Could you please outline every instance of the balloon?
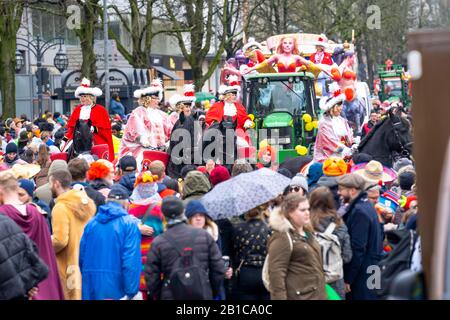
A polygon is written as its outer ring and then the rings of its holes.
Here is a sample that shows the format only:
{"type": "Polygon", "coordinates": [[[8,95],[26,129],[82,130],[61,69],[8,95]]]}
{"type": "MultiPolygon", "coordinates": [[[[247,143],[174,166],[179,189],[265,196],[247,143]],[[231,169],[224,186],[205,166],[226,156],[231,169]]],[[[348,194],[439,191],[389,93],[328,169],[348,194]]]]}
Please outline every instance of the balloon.
{"type": "Polygon", "coordinates": [[[315,120],[313,121],[312,122],[313,128],[317,129],[318,127],[318,122],[319,121],[315,120]]]}
{"type": "Polygon", "coordinates": [[[321,87],[316,80],[314,84],[315,88],[316,94],[317,97],[321,97],[322,95],[322,91],[321,87]]]}
{"type": "Polygon", "coordinates": [[[348,101],[352,101],[354,99],[354,95],[355,93],[353,88],[346,88],[344,92],[345,92],[346,100],[348,101]]]}
{"type": "Polygon", "coordinates": [[[304,156],[308,153],[308,149],[306,147],[299,145],[295,147],[295,149],[299,155],[304,156]]]}
{"type": "Polygon", "coordinates": [[[268,146],[269,145],[267,139],[263,140],[262,140],[259,145],[260,149],[261,149],[268,146]]]}
{"type": "Polygon", "coordinates": [[[308,123],[306,123],[305,126],[305,130],[309,132],[313,130],[314,128],[313,124],[310,122],[308,123]]]}
{"type": "Polygon", "coordinates": [[[248,115],[251,120],[254,121],[255,117],[253,114],[250,114],[248,115]]]}
{"type": "Polygon", "coordinates": [[[338,68],[334,67],[331,70],[331,76],[334,81],[340,81],[342,77],[340,72],[338,68]]]}
{"type": "Polygon", "coordinates": [[[310,123],[312,120],[312,119],[311,115],[307,114],[305,114],[302,116],[302,120],[306,123],[310,123]]]}

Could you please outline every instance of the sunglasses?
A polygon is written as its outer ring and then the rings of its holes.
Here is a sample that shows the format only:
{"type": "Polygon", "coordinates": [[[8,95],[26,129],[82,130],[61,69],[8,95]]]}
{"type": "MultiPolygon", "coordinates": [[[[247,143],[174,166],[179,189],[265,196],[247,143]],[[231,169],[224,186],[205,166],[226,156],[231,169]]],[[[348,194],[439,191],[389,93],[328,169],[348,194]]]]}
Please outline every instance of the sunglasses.
{"type": "Polygon", "coordinates": [[[294,186],[289,188],[290,192],[299,192],[302,188],[298,186],[294,186]]]}

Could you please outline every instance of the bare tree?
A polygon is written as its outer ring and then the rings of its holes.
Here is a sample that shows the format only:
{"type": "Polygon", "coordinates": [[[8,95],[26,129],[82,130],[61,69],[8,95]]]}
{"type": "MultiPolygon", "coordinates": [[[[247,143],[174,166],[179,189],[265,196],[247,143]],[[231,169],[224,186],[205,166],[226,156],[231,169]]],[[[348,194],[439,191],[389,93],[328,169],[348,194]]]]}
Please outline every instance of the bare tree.
{"type": "Polygon", "coordinates": [[[162,25],[167,24],[164,20],[159,18],[162,11],[162,1],[156,0],[128,0],[128,7],[124,10],[119,8],[115,5],[110,6],[119,20],[125,31],[130,35],[132,44],[131,51],[123,45],[118,36],[113,33],[110,28],[108,36],[116,41],[118,50],[131,65],[136,68],[145,68],[149,66],[149,57],[152,47],[152,41],[157,35],[170,32],[171,30],[164,27],[156,31],[155,22],[160,21],[162,25]]]}
{"type": "Polygon", "coordinates": [[[174,0],[176,1],[163,0],[168,17],[175,31],[172,33],[176,38],[182,53],[184,57],[191,67],[196,90],[201,90],[206,80],[210,78],[220,61],[226,47],[237,35],[230,36],[226,34],[227,24],[231,18],[229,15],[229,0],[224,0],[220,2],[220,6],[216,5],[214,0],[174,0]],[[214,36],[218,37],[218,46],[216,52],[210,53],[214,36]],[[209,55],[211,60],[205,72],[203,69],[204,63],[209,55]],[[189,30],[187,33],[182,30],[189,30]],[[213,22],[216,20],[217,24],[213,22]]]}
{"type": "Polygon", "coordinates": [[[16,61],[15,57],[16,45],[16,35],[19,29],[25,4],[25,1],[9,0],[4,0],[0,8],[0,90],[2,98],[2,115],[4,118],[13,117],[15,113],[16,106],[15,101],[15,69],[16,61]]]}
{"type": "Polygon", "coordinates": [[[53,1],[38,1],[31,7],[34,9],[49,13],[49,14],[61,16],[68,18],[70,16],[67,10],[68,6],[72,5],[76,5],[80,8],[81,16],[81,21],[79,28],[75,28],[74,31],[80,42],[82,57],[81,74],[89,79],[96,85],[97,80],[96,69],[96,56],[94,50],[95,31],[101,27],[101,19],[103,12],[100,0],[57,0],[53,1]]]}

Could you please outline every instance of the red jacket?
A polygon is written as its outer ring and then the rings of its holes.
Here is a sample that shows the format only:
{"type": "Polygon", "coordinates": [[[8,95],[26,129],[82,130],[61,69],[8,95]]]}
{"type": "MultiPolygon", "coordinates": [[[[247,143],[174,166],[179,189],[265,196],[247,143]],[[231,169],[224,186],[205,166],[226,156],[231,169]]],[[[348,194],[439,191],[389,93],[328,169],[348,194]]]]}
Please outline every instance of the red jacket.
{"type": "MultiPolygon", "coordinates": [[[[205,123],[209,126],[215,121],[220,123],[223,119],[224,111],[224,101],[214,103],[207,112],[205,118],[205,123]]],[[[246,120],[250,120],[245,108],[241,103],[235,102],[235,104],[237,111],[237,129],[245,130],[244,128],[244,124],[246,120]]]]}
{"type": "MultiPolygon", "coordinates": [[[[246,134],[246,130],[244,129],[244,125],[246,120],[250,120],[245,108],[241,103],[235,102],[235,104],[237,111],[236,118],[237,116],[236,135],[246,140],[249,145],[250,143],[250,137],[246,134]]],[[[214,103],[207,112],[205,118],[205,122],[208,127],[215,121],[220,123],[223,119],[224,113],[224,101],[214,103]]]]}
{"type": "MultiPolygon", "coordinates": [[[[114,149],[112,139],[111,122],[110,124],[109,116],[107,111],[102,105],[96,104],[91,108],[90,118],[92,126],[96,127],[98,131],[93,133],[93,141],[94,145],[107,144],[109,148],[109,161],[114,161],[114,149]]],[[[74,110],[69,120],[68,125],[68,130],[66,136],[69,140],[73,138],[74,129],[76,124],[76,122],[79,118],[82,105],[78,105],[74,110]]]]}
{"type": "MultiPolygon", "coordinates": [[[[324,52],[323,58],[321,64],[329,65],[333,65],[332,57],[330,53],[326,52],[324,52]]],[[[316,53],[313,53],[310,57],[310,61],[317,64],[321,62],[317,61],[316,60],[316,53]]]]}

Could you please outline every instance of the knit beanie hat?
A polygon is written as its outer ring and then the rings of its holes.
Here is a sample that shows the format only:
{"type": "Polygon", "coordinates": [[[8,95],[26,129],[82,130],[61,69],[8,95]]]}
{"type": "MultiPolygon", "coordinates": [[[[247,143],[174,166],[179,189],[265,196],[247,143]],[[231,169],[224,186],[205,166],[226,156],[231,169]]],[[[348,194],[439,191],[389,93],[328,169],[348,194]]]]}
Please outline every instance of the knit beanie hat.
{"type": "Polygon", "coordinates": [[[5,154],[13,153],[17,153],[18,152],[18,148],[16,144],[13,142],[9,142],[11,143],[8,143],[6,147],[5,154]]]}
{"type": "Polygon", "coordinates": [[[393,166],[393,169],[397,172],[403,167],[410,165],[413,165],[413,163],[410,159],[406,158],[401,158],[395,162],[393,166]]]}
{"type": "Polygon", "coordinates": [[[327,159],[326,159],[323,164],[323,171],[324,175],[328,176],[335,177],[343,175],[347,173],[347,165],[343,159],[341,158],[335,157],[331,157],[327,159]]]}
{"type": "Polygon", "coordinates": [[[198,200],[192,200],[187,204],[186,208],[185,213],[186,218],[190,219],[192,217],[196,214],[203,214],[212,220],[203,204],[198,200]]]}
{"type": "Polygon", "coordinates": [[[49,168],[48,175],[49,176],[53,174],[54,172],[59,171],[64,171],[64,170],[68,171],[68,166],[67,162],[63,160],[58,159],[53,161],[52,162],[49,168]]]}
{"type": "Polygon", "coordinates": [[[165,198],[164,198],[162,202],[161,209],[162,212],[166,218],[170,219],[174,219],[182,215],[184,210],[184,205],[182,201],[182,200],[175,196],[169,196],[165,198]]]}
{"type": "Polygon", "coordinates": [[[323,164],[319,162],[315,162],[309,167],[307,176],[308,178],[308,186],[310,186],[318,181],[323,174],[323,164]]]}
{"type": "Polygon", "coordinates": [[[293,186],[298,186],[302,188],[305,192],[306,194],[308,191],[308,184],[306,179],[303,175],[298,173],[297,175],[293,177],[289,185],[292,187],[293,186]]]}
{"type": "Polygon", "coordinates": [[[227,168],[223,166],[217,166],[211,171],[210,176],[210,181],[213,186],[214,186],[229,179],[230,179],[230,174],[227,168]]]}
{"type": "Polygon", "coordinates": [[[19,187],[23,189],[27,192],[30,197],[33,197],[33,194],[35,189],[35,185],[33,181],[28,179],[21,179],[17,182],[19,183],[19,187]]]}
{"type": "Polygon", "coordinates": [[[408,191],[411,190],[412,185],[415,183],[416,174],[414,172],[410,171],[408,171],[401,173],[398,177],[400,189],[408,191]]]}

